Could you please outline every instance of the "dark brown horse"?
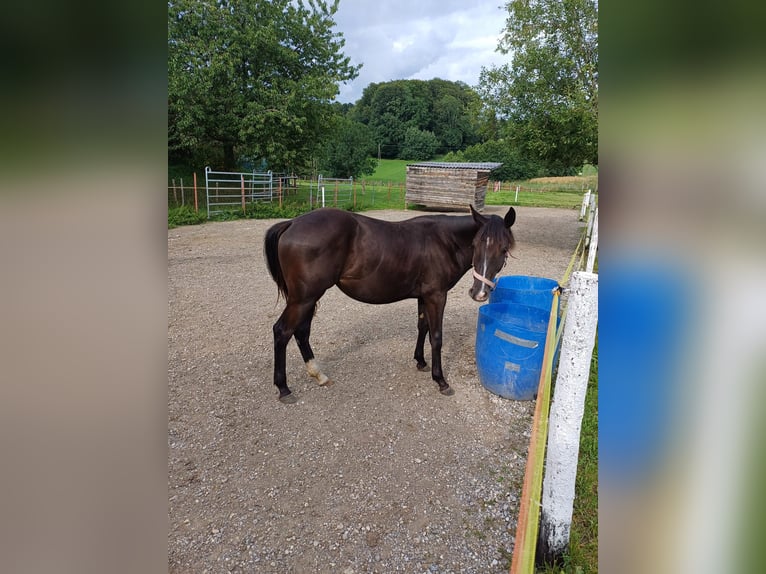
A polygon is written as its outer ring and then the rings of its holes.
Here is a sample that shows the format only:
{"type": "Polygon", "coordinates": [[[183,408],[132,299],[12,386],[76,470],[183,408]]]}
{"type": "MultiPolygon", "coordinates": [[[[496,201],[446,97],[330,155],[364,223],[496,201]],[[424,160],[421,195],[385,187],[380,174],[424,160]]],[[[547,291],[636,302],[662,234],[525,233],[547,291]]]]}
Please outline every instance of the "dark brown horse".
{"type": "Polygon", "coordinates": [[[335,285],[348,296],[365,303],[382,304],[412,298],[418,301],[418,333],[414,356],[419,370],[425,370],[424,345],[426,335],[430,334],[432,354],[432,377],[443,395],[455,394],[443,376],[441,358],[443,313],[448,290],[473,266],[474,282],[468,293],[476,301],[485,302],[494,285],[493,280],[504,264],[514,241],[511,231],[516,215],[512,206],[503,218],[494,215],[482,216],[471,207],[471,216],[426,215],[399,222],[387,222],[333,208],[322,208],[273,226],[266,233],[264,247],[268,268],[286,302],[286,307],[274,327],[274,383],[279,391],[279,400],[286,403],[297,402],[286,383],[286,347],[293,334],[309,373],[322,385],[332,384],[317,366],[309,341],[315,306],[326,290],[335,285]]]}

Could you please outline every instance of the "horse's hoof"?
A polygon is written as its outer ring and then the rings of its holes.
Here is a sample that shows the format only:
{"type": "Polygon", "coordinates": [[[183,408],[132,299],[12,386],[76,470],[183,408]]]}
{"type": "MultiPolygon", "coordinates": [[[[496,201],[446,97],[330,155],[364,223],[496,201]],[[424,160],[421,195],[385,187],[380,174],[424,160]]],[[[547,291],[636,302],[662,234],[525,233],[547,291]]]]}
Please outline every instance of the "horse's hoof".
{"type": "Polygon", "coordinates": [[[320,382],[319,385],[319,386],[324,387],[329,387],[335,384],[333,380],[328,378],[324,382],[320,382]]]}
{"type": "Polygon", "coordinates": [[[421,364],[417,364],[416,366],[418,371],[424,371],[428,370],[428,364],[424,362],[421,364]]]}
{"type": "Polygon", "coordinates": [[[295,395],[291,393],[283,396],[280,396],[278,400],[284,404],[294,404],[298,402],[298,400],[295,396],[295,395]]]}
{"type": "Polygon", "coordinates": [[[440,393],[445,396],[452,396],[456,393],[455,392],[451,387],[447,386],[443,388],[440,388],[440,393]]]}

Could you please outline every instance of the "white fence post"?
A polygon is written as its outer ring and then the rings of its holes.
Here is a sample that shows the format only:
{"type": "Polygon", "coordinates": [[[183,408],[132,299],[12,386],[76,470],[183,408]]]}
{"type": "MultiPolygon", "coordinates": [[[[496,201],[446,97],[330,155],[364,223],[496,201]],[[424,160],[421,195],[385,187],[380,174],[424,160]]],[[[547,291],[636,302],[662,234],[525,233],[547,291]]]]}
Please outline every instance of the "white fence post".
{"type": "Polygon", "coordinates": [[[585,270],[590,273],[593,271],[598,245],[598,206],[595,209],[593,220],[593,227],[591,231],[591,236],[589,244],[589,248],[587,261],[585,270]]]}
{"type": "Polygon", "coordinates": [[[570,285],[570,295],[556,382],[550,413],[546,468],[543,486],[538,551],[539,557],[550,563],[561,557],[569,545],[579,450],[580,433],[598,318],[598,275],[579,271],[573,273],[570,285]]]}
{"type": "Polygon", "coordinates": [[[585,247],[588,247],[590,243],[592,232],[592,228],[594,219],[595,205],[595,196],[592,195],[590,201],[588,212],[586,228],[585,247]]]}
{"type": "Polygon", "coordinates": [[[579,221],[581,221],[584,219],[586,211],[590,203],[591,191],[589,188],[584,194],[580,212],[579,221]]]}

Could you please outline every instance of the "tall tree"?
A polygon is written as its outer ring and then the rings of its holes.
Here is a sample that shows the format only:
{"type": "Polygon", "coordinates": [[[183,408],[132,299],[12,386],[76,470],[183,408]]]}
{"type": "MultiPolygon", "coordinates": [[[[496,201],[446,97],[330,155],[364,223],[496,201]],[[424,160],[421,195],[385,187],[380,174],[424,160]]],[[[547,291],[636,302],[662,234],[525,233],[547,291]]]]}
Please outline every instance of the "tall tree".
{"type": "Polygon", "coordinates": [[[542,162],[552,175],[569,173],[586,162],[597,164],[598,100],[598,0],[511,0],[504,5],[509,15],[497,51],[511,55],[511,64],[481,70],[479,91],[488,109],[507,121],[507,138],[526,155],[542,162]]]}
{"type": "Polygon", "coordinates": [[[413,128],[418,132],[429,132],[436,137],[437,151],[445,151],[457,149],[474,142],[477,137],[475,117],[479,97],[472,88],[460,82],[452,82],[439,79],[425,80],[399,80],[369,84],[354,107],[352,114],[356,120],[370,126],[381,146],[381,157],[410,159],[411,146],[404,152],[407,133],[420,142],[423,138],[409,130],[413,128]]]}
{"type": "Polygon", "coordinates": [[[373,156],[377,148],[373,134],[369,127],[361,123],[339,115],[332,126],[327,132],[325,140],[320,153],[319,170],[324,176],[346,178],[351,177],[358,178],[363,175],[371,175],[377,166],[378,162],[373,156]]]}
{"type": "Polygon", "coordinates": [[[168,0],[168,47],[169,147],[171,153],[216,147],[222,150],[223,167],[234,168],[238,157],[264,158],[273,169],[300,168],[309,163],[319,141],[323,127],[334,114],[331,102],[338,92],[337,83],[355,78],[359,71],[342,52],[344,41],[341,34],[332,31],[339,0],[168,0]]]}
{"type": "Polygon", "coordinates": [[[399,155],[400,159],[415,160],[428,160],[434,156],[439,145],[439,141],[433,133],[429,131],[423,131],[413,126],[406,129],[404,140],[399,155]]]}

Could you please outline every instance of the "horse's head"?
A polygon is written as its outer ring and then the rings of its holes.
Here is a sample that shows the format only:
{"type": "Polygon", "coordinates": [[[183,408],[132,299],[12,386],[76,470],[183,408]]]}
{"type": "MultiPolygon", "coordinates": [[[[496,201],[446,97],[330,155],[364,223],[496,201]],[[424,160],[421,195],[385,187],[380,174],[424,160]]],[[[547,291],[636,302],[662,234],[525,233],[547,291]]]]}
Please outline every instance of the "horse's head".
{"type": "Polygon", "coordinates": [[[495,215],[484,217],[471,207],[472,216],[479,227],[473,241],[473,284],[469,291],[469,295],[478,302],[483,302],[487,300],[490,292],[495,286],[494,278],[503,267],[510,252],[514,245],[514,239],[510,229],[515,221],[516,213],[512,206],[503,219],[495,215]]]}

